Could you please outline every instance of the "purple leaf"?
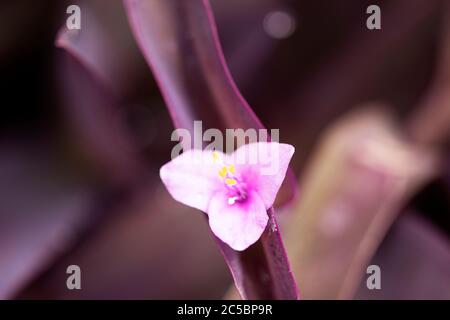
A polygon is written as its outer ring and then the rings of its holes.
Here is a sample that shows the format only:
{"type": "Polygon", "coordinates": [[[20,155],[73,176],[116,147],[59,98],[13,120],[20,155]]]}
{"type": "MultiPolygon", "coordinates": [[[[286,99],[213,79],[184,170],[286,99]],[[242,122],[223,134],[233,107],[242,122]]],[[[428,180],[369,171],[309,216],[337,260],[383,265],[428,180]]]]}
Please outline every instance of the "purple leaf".
{"type": "Polygon", "coordinates": [[[446,3],[445,8],[441,34],[439,59],[435,71],[434,78],[427,91],[416,109],[409,118],[406,124],[406,128],[410,136],[415,140],[423,144],[428,144],[438,148],[442,145],[444,145],[449,141],[450,131],[450,92],[448,89],[450,86],[450,43],[450,4],[446,3]]]}
{"type": "Polygon", "coordinates": [[[0,246],[0,271],[3,276],[0,277],[0,299],[10,298],[38,274],[44,270],[63,250],[72,245],[81,232],[85,230],[92,218],[90,208],[95,201],[95,197],[90,182],[75,178],[67,173],[67,167],[61,164],[61,159],[57,156],[54,148],[42,143],[17,141],[13,139],[6,142],[2,140],[0,144],[0,174],[2,178],[0,182],[0,246]]]}
{"type": "MultiPolygon", "coordinates": [[[[194,119],[203,120],[204,128],[252,128],[261,129],[262,125],[238,90],[227,67],[219,42],[213,15],[208,2],[199,0],[192,1],[124,0],[131,25],[138,43],[155,77],[176,127],[189,129],[192,133],[194,119]]],[[[237,288],[243,298],[256,299],[297,299],[297,292],[295,282],[290,270],[274,215],[273,210],[269,210],[270,222],[261,239],[252,247],[241,253],[232,250],[218,239],[216,239],[231,270],[237,288]]],[[[294,188],[287,188],[284,183],[284,191],[288,198],[292,197],[294,188]]]]}
{"type": "Polygon", "coordinates": [[[108,69],[112,64],[111,57],[101,54],[111,47],[96,39],[105,39],[105,34],[89,15],[83,20],[90,25],[89,32],[74,30],[67,30],[64,26],[60,31],[56,40],[56,46],[61,49],[58,61],[58,67],[63,111],[67,124],[68,130],[78,151],[82,154],[84,160],[106,180],[115,183],[129,183],[139,176],[138,172],[143,166],[133,139],[125,124],[123,111],[119,107],[119,95],[117,89],[120,85],[117,80],[124,72],[115,67],[112,71],[108,69]]]}
{"type": "Polygon", "coordinates": [[[381,105],[372,104],[370,108],[356,111],[343,118],[326,131],[321,139],[315,152],[306,168],[308,174],[301,180],[301,187],[304,192],[285,233],[287,247],[294,270],[300,270],[296,274],[304,299],[351,299],[365,272],[367,265],[389,228],[408,199],[421,187],[436,175],[436,159],[435,154],[406,140],[400,131],[393,124],[392,115],[384,111],[380,111],[381,105]]]}
{"type": "Polygon", "coordinates": [[[73,56],[87,70],[113,94],[119,98],[133,94],[143,83],[147,85],[148,80],[144,71],[146,65],[131,33],[121,1],[112,1],[106,7],[103,0],[78,1],[82,11],[82,26],[80,30],[69,30],[64,24],[58,33],[56,40],[56,46],[65,50],[73,56]]]}
{"type": "Polygon", "coordinates": [[[206,228],[204,218],[193,209],[173,201],[156,175],[150,175],[147,183],[139,186],[134,192],[104,199],[103,203],[96,205],[95,211],[89,210],[89,217],[93,213],[100,218],[99,223],[69,251],[52,264],[43,277],[39,277],[17,295],[17,299],[203,299],[208,298],[219,299],[231,280],[221,255],[206,228]],[[67,266],[75,263],[86,271],[82,276],[82,290],[68,290],[65,285],[67,278],[66,270],[67,266]],[[189,250],[186,250],[186,243],[189,243],[189,250]]]}
{"type": "Polygon", "coordinates": [[[450,299],[450,249],[450,243],[448,237],[444,234],[434,225],[415,212],[403,212],[381,245],[371,263],[380,266],[382,273],[382,290],[368,290],[365,278],[361,281],[356,298],[361,299],[446,299],[450,299]]]}

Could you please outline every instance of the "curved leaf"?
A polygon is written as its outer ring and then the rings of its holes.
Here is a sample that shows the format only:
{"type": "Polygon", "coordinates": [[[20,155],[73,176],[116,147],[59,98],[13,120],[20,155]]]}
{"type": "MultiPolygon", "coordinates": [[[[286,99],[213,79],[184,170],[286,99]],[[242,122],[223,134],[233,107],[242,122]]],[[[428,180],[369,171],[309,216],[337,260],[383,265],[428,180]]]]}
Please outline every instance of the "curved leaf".
{"type": "MultiPolygon", "coordinates": [[[[192,1],[124,0],[129,20],[139,45],[155,77],[176,127],[189,129],[193,134],[194,126],[193,120],[203,120],[204,129],[211,128],[250,128],[261,129],[262,125],[238,90],[227,67],[219,42],[216,28],[211,9],[207,1],[197,0],[192,1]]],[[[270,210],[271,222],[260,240],[252,247],[242,253],[235,252],[217,239],[234,278],[236,285],[243,298],[255,299],[260,298],[271,299],[275,298],[292,299],[297,298],[296,286],[285,255],[272,209],[270,210]]],[[[293,190],[288,188],[288,193],[293,194],[293,190]]]]}
{"type": "Polygon", "coordinates": [[[296,274],[302,292],[307,299],[348,299],[352,297],[360,282],[366,266],[402,207],[415,191],[436,175],[437,158],[425,148],[419,147],[406,141],[392,123],[389,116],[375,109],[358,111],[343,119],[325,133],[309,165],[301,183],[303,192],[302,201],[296,206],[295,214],[288,227],[286,241],[294,270],[302,271],[296,274]]]}

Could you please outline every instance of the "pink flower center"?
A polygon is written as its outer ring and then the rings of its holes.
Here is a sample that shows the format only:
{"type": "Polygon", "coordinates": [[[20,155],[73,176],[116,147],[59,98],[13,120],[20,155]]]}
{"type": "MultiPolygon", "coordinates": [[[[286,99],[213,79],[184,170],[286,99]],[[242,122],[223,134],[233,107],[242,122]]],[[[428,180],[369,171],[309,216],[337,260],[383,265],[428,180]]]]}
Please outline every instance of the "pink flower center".
{"type": "Polygon", "coordinates": [[[219,175],[223,180],[228,192],[228,204],[231,205],[235,204],[237,202],[244,202],[247,198],[247,186],[245,182],[236,174],[234,165],[225,166],[219,171],[219,175]]]}

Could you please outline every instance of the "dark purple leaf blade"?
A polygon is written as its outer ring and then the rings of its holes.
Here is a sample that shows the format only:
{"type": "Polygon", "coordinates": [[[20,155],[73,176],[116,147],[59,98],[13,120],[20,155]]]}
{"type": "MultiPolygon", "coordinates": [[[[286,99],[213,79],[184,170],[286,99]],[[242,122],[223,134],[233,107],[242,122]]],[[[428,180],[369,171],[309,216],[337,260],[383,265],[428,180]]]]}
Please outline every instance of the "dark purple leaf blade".
{"type": "Polygon", "coordinates": [[[97,216],[96,225],[88,231],[72,249],[57,259],[45,272],[45,276],[36,279],[16,296],[17,299],[134,299],[203,299],[208,298],[219,299],[229,285],[231,278],[222,257],[215,244],[211,239],[204,218],[193,209],[174,201],[166,191],[157,174],[157,170],[153,170],[146,183],[141,185],[132,192],[125,194],[103,197],[104,201],[97,201],[96,209],[88,214],[97,216]],[[68,290],[65,285],[67,277],[66,270],[67,266],[76,262],[82,269],[82,290],[68,290]],[[187,251],[185,243],[190,243],[187,251]]]}
{"type": "Polygon", "coordinates": [[[38,274],[47,268],[64,250],[75,242],[80,233],[84,232],[92,219],[90,208],[96,199],[90,182],[82,179],[76,179],[68,173],[65,166],[61,161],[54,147],[33,140],[25,142],[14,139],[7,142],[2,140],[0,144],[0,174],[2,178],[0,182],[0,255],[0,299],[9,299],[38,274]]]}
{"type": "MultiPolygon", "coordinates": [[[[192,1],[124,0],[131,26],[140,47],[152,70],[176,127],[189,129],[193,134],[193,120],[203,120],[204,130],[210,128],[251,128],[262,129],[262,125],[238,90],[227,67],[219,42],[216,28],[209,2],[198,0],[192,1]]],[[[273,209],[268,212],[271,219],[263,236],[254,246],[241,253],[234,251],[217,239],[234,278],[236,286],[243,298],[254,299],[297,299],[297,289],[283,247],[278,228],[276,224],[273,209]]],[[[284,192],[293,195],[293,188],[287,188],[284,183],[284,192]]]]}
{"type": "MultiPolygon", "coordinates": [[[[92,40],[85,40],[86,35],[74,30],[68,31],[64,26],[56,40],[56,46],[62,50],[58,52],[58,67],[63,111],[68,131],[77,149],[87,163],[107,181],[120,184],[134,181],[143,165],[132,137],[125,124],[123,112],[119,107],[119,99],[113,90],[115,86],[102,66],[97,64],[98,58],[91,54],[100,50],[92,47],[96,42],[92,40]]],[[[101,35],[100,31],[97,36],[101,35]]]]}
{"type": "Polygon", "coordinates": [[[225,65],[224,58],[220,49],[214,24],[211,24],[213,17],[208,5],[197,0],[188,2],[170,1],[125,1],[132,27],[142,51],[148,62],[159,85],[176,127],[182,128],[193,129],[193,119],[199,119],[205,122],[209,126],[216,128],[224,128],[233,125],[229,128],[264,128],[238,91],[225,65]]]}
{"type": "Polygon", "coordinates": [[[293,270],[299,270],[296,275],[304,299],[351,299],[365,273],[366,266],[401,209],[418,189],[435,177],[437,160],[435,154],[406,140],[395,124],[390,113],[383,110],[383,106],[375,103],[364,106],[339,120],[325,132],[318,143],[318,147],[306,168],[307,175],[301,180],[301,188],[305,191],[300,202],[296,205],[284,235],[291,259],[293,270]]]}
{"type": "Polygon", "coordinates": [[[382,299],[386,300],[395,299],[431,299],[446,300],[450,299],[450,240],[437,227],[415,212],[404,212],[398,219],[370,263],[380,266],[382,273],[382,290],[368,290],[365,279],[361,280],[356,299],[382,299]]]}
{"type": "Polygon", "coordinates": [[[128,25],[121,1],[110,1],[106,7],[104,0],[85,0],[79,1],[79,5],[82,9],[82,25],[80,30],[69,30],[64,24],[60,30],[55,41],[57,47],[64,49],[72,55],[108,89],[119,99],[133,94],[142,83],[147,84],[146,72],[143,71],[146,65],[137,47],[128,25]]]}

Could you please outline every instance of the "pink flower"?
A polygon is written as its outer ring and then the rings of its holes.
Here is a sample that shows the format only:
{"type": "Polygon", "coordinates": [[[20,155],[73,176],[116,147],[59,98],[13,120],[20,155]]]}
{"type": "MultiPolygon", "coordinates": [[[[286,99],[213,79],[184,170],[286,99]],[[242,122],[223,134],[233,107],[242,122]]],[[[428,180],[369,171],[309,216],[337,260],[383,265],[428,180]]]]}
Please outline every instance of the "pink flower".
{"type": "Polygon", "coordinates": [[[216,236],[235,250],[243,251],[258,240],[266,227],[268,220],[267,210],[273,205],[278,191],[286,174],[287,168],[294,151],[294,146],[272,142],[260,142],[241,146],[233,153],[228,155],[218,151],[206,150],[188,150],[162,167],[160,171],[161,178],[167,189],[174,199],[188,206],[196,208],[208,214],[210,227],[216,236]]]}

